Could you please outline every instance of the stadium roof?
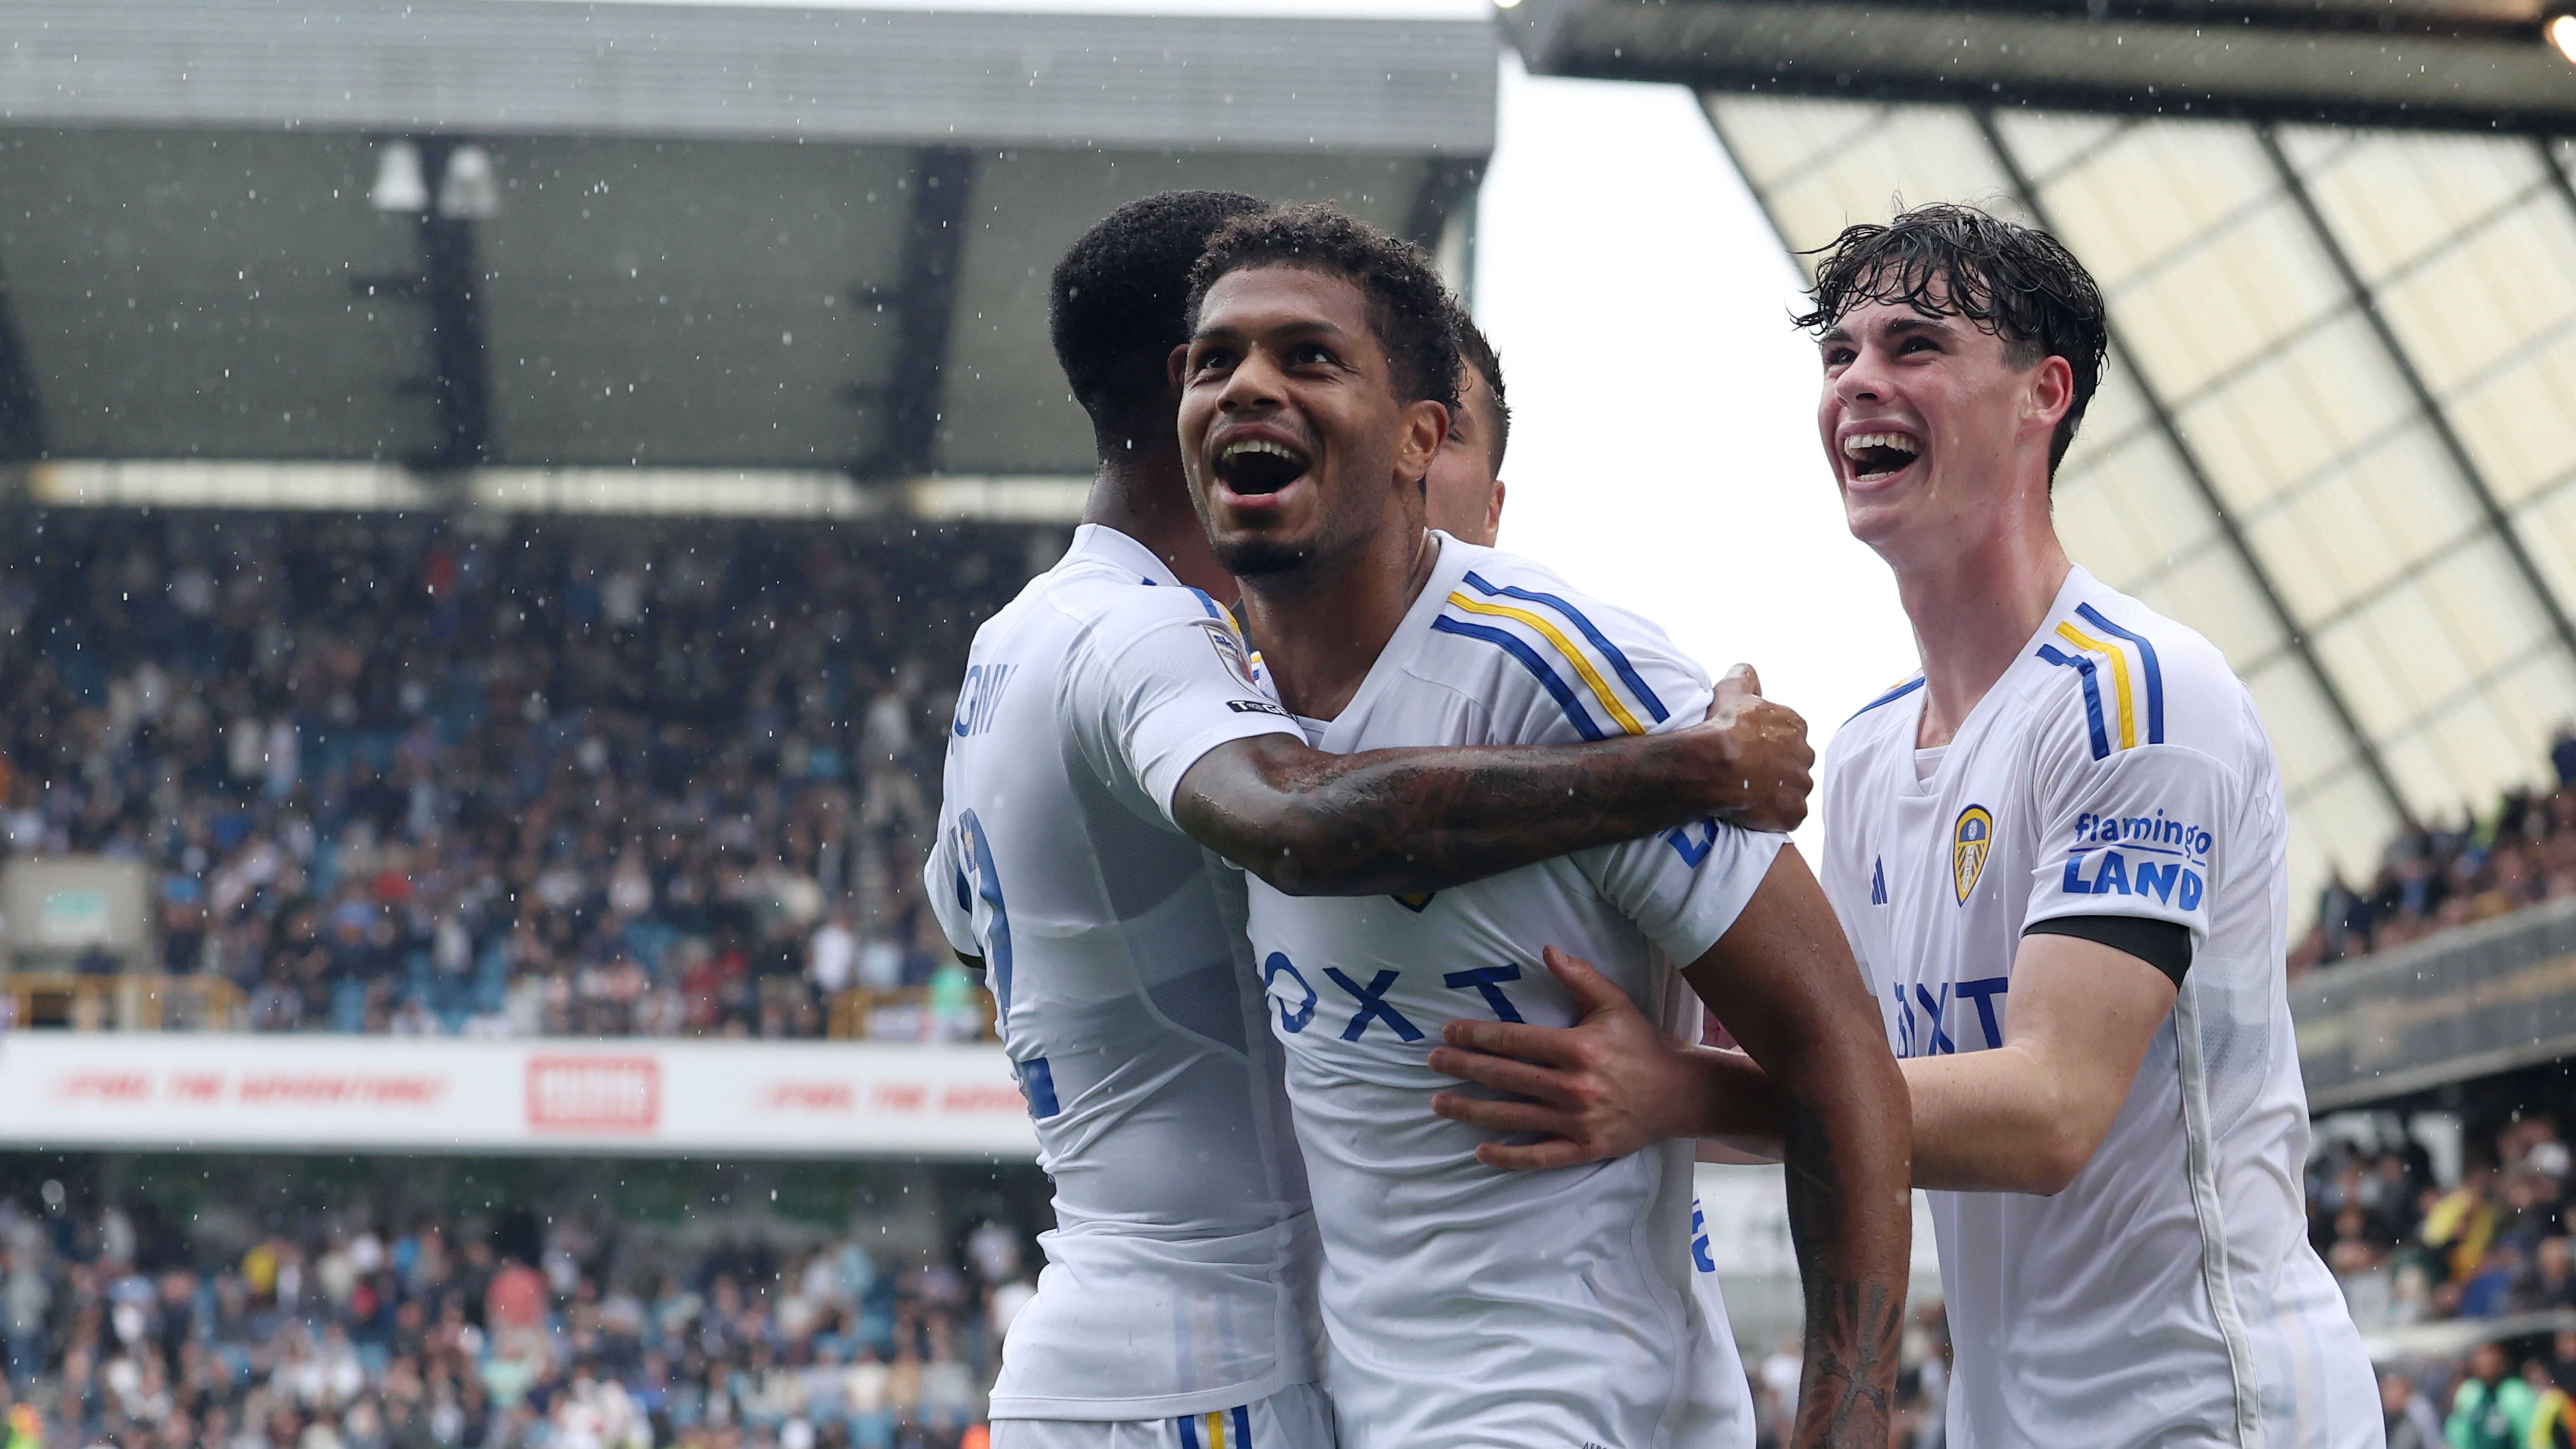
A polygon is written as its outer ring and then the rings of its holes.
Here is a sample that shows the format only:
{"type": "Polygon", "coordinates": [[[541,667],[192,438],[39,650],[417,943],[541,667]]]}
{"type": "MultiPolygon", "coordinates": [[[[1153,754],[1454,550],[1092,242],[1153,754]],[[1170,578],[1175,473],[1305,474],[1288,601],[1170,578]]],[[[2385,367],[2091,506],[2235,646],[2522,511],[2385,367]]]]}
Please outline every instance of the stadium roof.
{"type": "MultiPolygon", "coordinates": [[[[787,470],[802,480],[1087,476],[1091,444],[1045,342],[1044,278],[1065,243],[1119,202],[1172,186],[1230,186],[1281,199],[1336,198],[1374,222],[1457,249],[1461,204],[1493,142],[1496,43],[1481,23],[895,11],[520,0],[38,0],[14,6],[0,72],[0,406],[0,459],[156,460],[156,468],[40,469],[39,491],[135,487],[403,492],[406,466],[431,482],[489,469],[787,470]],[[280,481],[278,464],[383,464],[280,481]],[[240,460],[255,470],[168,469],[171,459],[240,460]]],[[[513,472],[499,492],[551,487],[513,472]]]]}
{"type": "Polygon", "coordinates": [[[2548,0],[1528,0],[1509,14],[1508,29],[1533,69],[1544,73],[1681,82],[1711,91],[1865,99],[2023,105],[2162,116],[2216,116],[2565,134],[2576,129],[2576,70],[2543,40],[2543,22],[2568,8],[2548,0]]]}
{"type": "MultiPolygon", "coordinates": [[[[1913,99],[1828,99],[1710,69],[1703,34],[1774,6],[1526,0],[1538,24],[1516,28],[1536,63],[1592,67],[1585,26],[1681,40],[1617,63],[1702,79],[1705,110],[1788,247],[1806,249],[1907,202],[1972,200],[2050,227],[2102,281],[2113,313],[2113,363],[2056,487],[2058,525],[2080,562],[2218,642],[2253,691],[2281,755],[2294,825],[2294,879],[2303,894],[2332,863],[2365,877],[2403,819],[2440,820],[2536,776],[2552,728],[2576,715],[2576,149],[2544,135],[2460,132],[2480,91],[2463,80],[2443,105],[2416,93],[2406,115],[2436,129],[2314,125],[2244,91],[2185,116],[2146,114],[2133,94],[2105,90],[2100,111],[2068,109],[2072,92],[1980,81],[1933,100],[1914,61],[1859,64],[1823,91],[1913,99]]],[[[2273,77],[2347,103],[2399,75],[2353,58],[2386,53],[2455,79],[2487,60],[2515,125],[2545,116],[2576,133],[2576,65],[2535,75],[2511,57],[2539,51],[2530,5],[2213,4],[2097,7],[2028,4],[2029,24],[2131,43],[2198,16],[2197,49],[2164,52],[2168,75],[2209,80],[2239,47],[2308,34],[2334,62],[2273,77]]],[[[1913,25],[1936,7],[1880,3],[1877,20],[1913,25]]],[[[1954,5],[1939,12],[1977,26],[2004,22],[1954,5]]]]}

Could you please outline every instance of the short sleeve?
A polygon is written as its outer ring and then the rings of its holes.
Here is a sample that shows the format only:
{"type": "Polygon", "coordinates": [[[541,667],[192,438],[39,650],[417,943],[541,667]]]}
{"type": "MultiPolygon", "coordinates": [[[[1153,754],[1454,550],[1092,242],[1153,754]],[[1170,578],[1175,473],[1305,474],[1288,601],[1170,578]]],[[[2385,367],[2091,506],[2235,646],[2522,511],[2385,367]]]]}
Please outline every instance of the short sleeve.
{"type": "Polygon", "coordinates": [[[1283,732],[1303,738],[1285,710],[1257,679],[1242,642],[1222,610],[1197,591],[1174,587],[1138,588],[1133,606],[1110,612],[1097,621],[1067,666],[1065,696],[1074,735],[1105,777],[1143,795],[1168,821],[1180,779],[1206,752],[1233,740],[1283,732]]]}
{"type": "MultiPolygon", "coordinates": [[[[1518,587],[1470,576],[1469,586],[1489,609],[1469,611],[1474,621],[1492,627],[1503,608],[1519,612],[1500,617],[1527,631],[1523,645],[1560,683],[1525,691],[1528,710],[1520,741],[1557,743],[1624,733],[1665,733],[1701,721],[1714,695],[1706,673],[1652,622],[1611,605],[1561,592],[1561,586],[1518,587]]],[[[1730,928],[1758,888],[1785,839],[1708,819],[1646,838],[1585,852],[1575,859],[1604,897],[1679,966],[1696,961],[1730,928]]]]}
{"type": "Polygon", "coordinates": [[[1728,931],[1755,894],[1787,837],[1754,832],[1714,820],[1705,820],[1657,836],[1586,853],[1581,860],[1598,889],[1677,965],[1686,966],[1700,958],[1728,931]]]}
{"type": "Polygon", "coordinates": [[[969,882],[958,854],[957,840],[959,833],[956,823],[944,819],[924,867],[924,893],[949,945],[962,956],[981,956],[981,949],[973,934],[969,882]]]}
{"type": "Polygon", "coordinates": [[[2032,774],[2033,821],[2038,841],[2024,929],[2044,921],[2077,916],[2122,916],[2182,925],[2191,931],[2195,950],[2206,940],[2210,918],[2209,894],[2241,788],[2236,772],[2201,749],[2173,742],[2098,749],[2079,702],[2067,701],[2039,728],[2032,774]]]}

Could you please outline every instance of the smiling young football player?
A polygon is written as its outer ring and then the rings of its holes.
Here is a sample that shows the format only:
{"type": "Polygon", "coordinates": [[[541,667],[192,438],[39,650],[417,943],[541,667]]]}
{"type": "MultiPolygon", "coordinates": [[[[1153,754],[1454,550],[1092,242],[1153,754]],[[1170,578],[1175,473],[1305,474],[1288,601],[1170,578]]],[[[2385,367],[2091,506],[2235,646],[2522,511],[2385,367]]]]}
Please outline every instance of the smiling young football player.
{"type": "MultiPolygon", "coordinates": [[[[1931,206],[1845,232],[1821,259],[1809,316],[1822,352],[1819,424],[1852,532],[1892,566],[1924,669],[1871,704],[1833,739],[1823,774],[1824,882],[1881,1009],[1912,1094],[1914,1182],[1930,1192],[1955,1362],[1947,1409],[1949,1443],[1990,1448],[2215,1445],[2361,1449],[2382,1440],[2371,1369],[2335,1282],[2308,1243],[2301,1189],[2309,1126],[2285,991],[2286,815],[2275,756],[2250,696],[2209,641],[2075,567],[2052,530],[2049,486],[2099,378],[2107,347],[2104,304],[2092,279],[2056,239],[1961,206],[1931,206]]],[[[1762,1070],[1737,1053],[1668,1050],[1643,1023],[1606,1008],[1569,1034],[1461,1020],[1449,1040],[1521,1061],[1449,1051],[1435,1065],[1543,1099],[1508,1116],[1462,1093],[1443,1099],[1444,1113],[1558,1135],[1552,1143],[1488,1149],[1489,1160],[1536,1167],[1624,1149],[1668,1130],[1758,1146],[1776,1127],[1762,1070]],[[1565,1108],[1606,1099],[1649,1105],[1648,1121],[1565,1108]]]]}
{"type": "MultiPolygon", "coordinates": [[[[1551,1174],[1502,1174],[1474,1159],[1482,1134],[1433,1115],[1429,1029],[1461,1009],[1498,1022],[1568,1022],[1580,1005],[1540,966],[1539,946],[1553,941],[1599,959],[1621,999],[1697,1024],[1696,988],[1771,1072],[1783,1106],[1793,1234],[1807,1291],[1806,1376],[1794,1445],[1885,1445],[1908,1239],[1902,1083],[1823,894],[1784,841],[1713,821],[1550,860],[1454,889],[1323,900],[1253,885],[1250,929],[1307,1166],[1324,1257],[1320,1296],[1344,1449],[1492,1449],[1496,1446],[1745,1449],[1753,1443],[1751,1405],[1692,1198],[1691,1150],[1678,1142],[1551,1174]]],[[[1179,358],[1181,455],[1218,561],[1241,581],[1246,614],[1282,700],[1308,739],[1332,754],[1429,745],[1522,745],[1653,736],[1695,717],[1710,695],[1706,677],[1647,620],[1582,596],[1538,564],[1427,530],[1423,480],[1454,412],[1458,364],[1449,298],[1420,252],[1326,207],[1238,219],[1213,240],[1195,275],[1192,340],[1179,358]]]]}

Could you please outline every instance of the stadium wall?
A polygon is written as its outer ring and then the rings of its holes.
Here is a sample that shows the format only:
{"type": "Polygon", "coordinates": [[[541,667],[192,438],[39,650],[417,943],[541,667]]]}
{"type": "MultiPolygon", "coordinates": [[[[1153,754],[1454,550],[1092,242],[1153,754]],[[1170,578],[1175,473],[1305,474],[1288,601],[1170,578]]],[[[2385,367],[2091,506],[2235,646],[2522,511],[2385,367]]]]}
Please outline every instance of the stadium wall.
{"type": "Polygon", "coordinates": [[[410,1038],[207,1034],[13,1033],[0,1042],[0,1148],[404,1153],[1032,1160],[1035,1143],[1023,1099],[997,1045],[752,1041],[410,1038]]]}

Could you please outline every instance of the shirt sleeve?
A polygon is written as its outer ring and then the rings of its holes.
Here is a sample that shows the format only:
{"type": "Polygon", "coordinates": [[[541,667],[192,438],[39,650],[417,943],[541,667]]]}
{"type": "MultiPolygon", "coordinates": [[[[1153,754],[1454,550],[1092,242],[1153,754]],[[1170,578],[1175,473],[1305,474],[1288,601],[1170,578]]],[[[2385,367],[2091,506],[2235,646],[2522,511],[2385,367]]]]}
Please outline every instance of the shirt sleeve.
{"type": "Polygon", "coordinates": [[[968,956],[980,956],[983,951],[973,935],[969,884],[957,851],[958,825],[944,816],[924,868],[924,893],[951,949],[968,956]]]}
{"type": "Polygon", "coordinates": [[[1220,609],[1198,592],[1181,588],[1139,588],[1134,606],[1108,615],[1096,624],[1067,666],[1066,698],[1072,730],[1082,749],[1113,785],[1140,794],[1169,821],[1180,778],[1207,752],[1232,740],[1281,733],[1303,737],[1286,711],[1256,677],[1242,641],[1220,609]]]}
{"type": "MultiPolygon", "coordinates": [[[[2189,929],[2195,951],[2206,939],[2210,918],[2209,894],[2241,788],[2236,773],[2201,749],[2172,742],[2099,749],[2079,701],[2071,697],[2052,706],[2056,718],[2041,727],[2032,775],[2032,810],[2038,839],[2024,930],[2042,922],[2080,916],[2120,916],[2172,923],[2189,929]]],[[[1980,825],[1990,837],[1993,823],[1963,819],[1953,829],[1953,852],[1968,849],[1980,825]]]]}
{"type": "MultiPolygon", "coordinates": [[[[1733,924],[1758,887],[1786,837],[1752,832],[1712,818],[1649,837],[1582,853],[1576,859],[1604,898],[1629,919],[1676,965],[1686,966],[1702,956],[1733,924]]],[[[1514,596],[1551,604],[1578,628],[1536,641],[1552,647],[1551,662],[1562,662],[1578,705],[1599,704],[1593,714],[1631,733],[1665,733],[1702,721],[1714,695],[1706,673],[1650,621],[1599,602],[1566,600],[1551,592],[1514,596]]],[[[1551,728],[1543,738],[1566,740],[1564,731],[1551,728]]]]}

